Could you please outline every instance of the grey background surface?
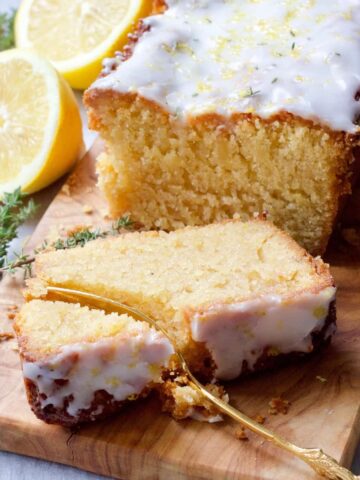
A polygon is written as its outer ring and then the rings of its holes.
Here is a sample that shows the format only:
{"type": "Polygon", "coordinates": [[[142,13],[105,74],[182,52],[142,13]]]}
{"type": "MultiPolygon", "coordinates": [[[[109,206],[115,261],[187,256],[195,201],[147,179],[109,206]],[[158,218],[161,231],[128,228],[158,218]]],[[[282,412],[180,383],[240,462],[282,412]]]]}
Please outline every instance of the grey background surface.
{"type": "MultiPolygon", "coordinates": [[[[105,477],[95,475],[65,466],[40,460],[0,451],[0,480],[87,480],[104,479],[105,477]]],[[[14,245],[15,250],[19,243],[24,243],[35,227],[41,216],[56,193],[60,185],[54,185],[36,195],[36,199],[42,206],[36,217],[22,228],[20,237],[14,245]]],[[[82,110],[84,122],[84,137],[87,148],[91,145],[95,136],[93,132],[89,132],[86,125],[86,120],[81,102],[81,94],[77,92],[77,97],[82,110]]],[[[0,13],[18,6],[20,0],[0,0],[0,13]]],[[[355,473],[360,474],[360,444],[352,467],[355,473]]]]}

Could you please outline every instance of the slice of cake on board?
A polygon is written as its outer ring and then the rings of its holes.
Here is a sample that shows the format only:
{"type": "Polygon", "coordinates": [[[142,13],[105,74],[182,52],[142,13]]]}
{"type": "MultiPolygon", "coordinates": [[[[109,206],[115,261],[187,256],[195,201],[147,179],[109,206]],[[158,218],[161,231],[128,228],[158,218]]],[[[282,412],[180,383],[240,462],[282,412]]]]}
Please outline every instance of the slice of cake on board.
{"type": "Polygon", "coordinates": [[[182,351],[194,372],[209,380],[215,378],[229,380],[249,371],[258,370],[286,361],[290,357],[308,354],[328,341],[335,329],[335,289],[329,268],[320,258],[313,258],[286,234],[280,231],[269,222],[257,220],[246,223],[233,220],[202,227],[189,227],[168,233],[162,232],[142,232],[128,233],[115,238],[99,239],[88,243],[83,247],[38,254],[35,265],[36,277],[28,282],[27,299],[57,299],[47,292],[47,286],[71,288],[104,296],[135,307],[153,318],[171,335],[177,348],[182,351]]]}
{"type": "Polygon", "coordinates": [[[122,55],[107,63],[103,74],[84,95],[91,127],[99,131],[106,144],[106,151],[98,161],[99,183],[115,216],[128,211],[148,228],[176,229],[185,225],[201,225],[239,215],[248,220],[256,212],[268,211],[271,219],[314,255],[323,253],[345,198],[356,178],[356,148],[359,144],[360,88],[360,57],[356,54],[360,47],[360,0],[333,1],[317,0],[312,2],[264,0],[254,2],[213,0],[167,0],[158,2],[159,13],[144,20],[122,55]]]}
{"type": "Polygon", "coordinates": [[[143,322],[139,322],[126,315],[110,314],[69,303],[34,300],[23,306],[16,320],[15,327],[18,339],[26,390],[29,402],[35,414],[44,421],[68,426],[105,417],[119,410],[125,403],[144,396],[157,384],[162,382],[162,373],[169,365],[173,351],[173,347],[165,336],[143,322]]]}

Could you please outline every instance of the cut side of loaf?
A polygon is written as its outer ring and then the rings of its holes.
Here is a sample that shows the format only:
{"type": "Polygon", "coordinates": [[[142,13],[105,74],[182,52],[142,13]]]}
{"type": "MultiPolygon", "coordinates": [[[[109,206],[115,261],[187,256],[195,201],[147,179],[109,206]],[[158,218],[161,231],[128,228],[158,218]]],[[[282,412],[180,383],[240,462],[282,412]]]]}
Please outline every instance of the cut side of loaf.
{"type": "Polygon", "coordinates": [[[158,332],[145,323],[136,321],[127,315],[109,314],[75,304],[34,300],[23,306],[16,319],[15,328],[18,339],[26,390],[30,405],[35,414],[44,421],[68,426],[103,418],[117,411],[125,403],[146,395],[154,386],[162,383],[162,374],[168,368],[174,349],[164,335],[158,332]]]}
{"type": "Polygon", "coordinates": [[[328,340],[335,331],[335,289],[328,265],[318,258],[314,259],[293,240],[269,222],[258,220],[249,222],[232,221],[201,227],[190,227],[171,232],[137,232],[87,243],[83,248],[49,252],[38,255],[35,264],[36,278],[29,280],[27,298],[57,299],[46,291],[46,286],[54,286],[77,289],[105,296],[135,307],[154,318],[172,337],[175,345],[184,353],[192,369],[204,378],[232,379],[243,373],[272,366],[290,357],[310,353],[328,340]]]}
{"type": "Polygon", "coordinates": [[[238,216],[243,220],[250,220],[255,213],[266,211],[273,222],[288,233],[313,255],[323,254],[345,198],[351,191],[351,183],[355,178],[353,170],[358,169],[352,144],[343,133],[334,132],[290,115],[282,114],[270,121],[247,115],[237,115],[227,119],[214,115],[205,116],[185,125],[141,97],[131,96],[124,98],[117,93],[89,92],[86,102],[90,108],[90,122],[93,129],[99,131],[106,144],[106,151],[98,157],[99,185],[107,200],[112,214],[115,218],[128,212],[148,229],[155,228],[171,230],[190,225],[203,225],[238,216]]]}

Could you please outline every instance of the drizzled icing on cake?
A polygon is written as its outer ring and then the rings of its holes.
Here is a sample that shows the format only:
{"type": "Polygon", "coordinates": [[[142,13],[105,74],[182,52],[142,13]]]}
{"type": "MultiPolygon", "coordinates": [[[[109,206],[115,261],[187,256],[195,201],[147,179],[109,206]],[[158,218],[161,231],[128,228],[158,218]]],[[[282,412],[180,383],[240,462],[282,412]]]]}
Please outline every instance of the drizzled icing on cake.
{"type": "Polygon", "coordinates": [[[133,55],[107,76],[97,80],[92,88],[113,89],[123,93],[134,92],[158,103],[178,117],[195,116],[211,112],[227,115],[239,112],[254,113],[266,118],[283,110],[327,125],[333,129],[354,132],[359,130],[356,124],[360,111],[360,102],[355,98],[360,85],[360,0],[303,0],[171,0],[167,0],[168,9],[163,13],[143,20],[147,28],[134,47],[133,55]]]}
{"type": "MultiPolygon", "coordinates": [[[[81,343],[63,346],[59,353],[40,361],[34,362],[23,362],[23,371],[24,377],[32,381],[38,388],[40,401],[42,408],[51,405],[60,408],[65,407],[65,400],[68,399],[66,410],[70,416],[77,416],[81,410],[90,408],[96,391],[103,390],[112,395],[115,401],[122,401],[134,395],[140,394],[150,382],[161,382],[161,375],[163,368],[167,366],[170,358],[173,353],[173,347],[163,335],[152,330],[148,330],[136,335],[103,339],[93,343],[81,343]]],[[[92,412],[93,417],[101,413],[101,404],[97,411],[92,412]]]]}
{"type": "MultiPolygon", "coordinates": [[[[249,371],[253,370],[257,360],[265,353],[270,356],[298,352],[309,353],[312,349],[312,333],[320,331],[324,327],[329,311],[330,304],[335,298],[336,288],[329,287],[316,294],[304,293],[287,300],[277,295],[269,295],[236,304],[222,305],[215,305],[203,312],[195,314],[191,322],[192,337],[195,341],[204,342],[211,353],[217,366],[215,374],[217,378],[228,380],[235,378],[240,374],[246,361],[249,371]]],[[[333,334],[335,326],[331,325],[326,333],[325,338],[333,334]]]]}

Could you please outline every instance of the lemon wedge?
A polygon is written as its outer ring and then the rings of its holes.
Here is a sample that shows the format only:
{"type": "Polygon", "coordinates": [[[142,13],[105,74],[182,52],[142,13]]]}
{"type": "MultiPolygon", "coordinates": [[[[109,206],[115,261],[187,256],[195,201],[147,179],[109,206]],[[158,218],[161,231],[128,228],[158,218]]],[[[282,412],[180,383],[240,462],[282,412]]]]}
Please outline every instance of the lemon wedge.
{"type": "Polygon", "coordinates": [[[149,14],[152,8],[152,1],[147,0],[23,0],[16,17],[15,28],[16,43],[19,48],[31,48],[52,62],[55,67],[68,81],[73,88],[86,89],[96,78],[100,72],[102,61],[105,57],[113,56],[114,52],[122,48],[127,42],[127,34],[133,29],[136,22],[141,18],[149,14]]]}
{"type": "Polygon", "coordinates": [[[32,52],[14,49],[0,53],[0,199],[4,192],[10,192],[21,185],[23,191],[31,193],[41,189],[53,182],[69,170],[79,156],[82,146],[82,128],[80,115],[74,94],[67,83],[59,75],[49,62],[32,52]]]}

